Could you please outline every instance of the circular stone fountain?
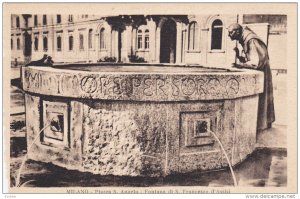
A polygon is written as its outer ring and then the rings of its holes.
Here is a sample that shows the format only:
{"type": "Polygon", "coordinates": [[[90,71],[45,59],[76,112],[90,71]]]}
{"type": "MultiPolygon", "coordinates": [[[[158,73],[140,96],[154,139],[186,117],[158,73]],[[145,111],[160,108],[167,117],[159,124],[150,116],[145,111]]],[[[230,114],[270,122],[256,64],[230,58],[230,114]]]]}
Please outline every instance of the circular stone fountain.
{"type": "Polygon", "coordinates": [[[210,132],[214,131],[222,143],[233,165],[239,163],[254,150],[256,139],[256,130],[258,99],[258,94],[263,92],[263,73],[253,70],[246,70],[180,66],[142,65],[72,65],[49,67],[30,66],[22,68],[22,74],[23,88],[25,92],[27,139],[27,146],[31,145],[36,136],[40,137],[28,154],[29,158],[38,161],[49,162],[64,167],[103,175],[156,176],[165,176],[172,173],[181,173],[199,170],[209,170],[218,169],[228,166],[225,156],[222,152],[220,147],[210,132]]]}

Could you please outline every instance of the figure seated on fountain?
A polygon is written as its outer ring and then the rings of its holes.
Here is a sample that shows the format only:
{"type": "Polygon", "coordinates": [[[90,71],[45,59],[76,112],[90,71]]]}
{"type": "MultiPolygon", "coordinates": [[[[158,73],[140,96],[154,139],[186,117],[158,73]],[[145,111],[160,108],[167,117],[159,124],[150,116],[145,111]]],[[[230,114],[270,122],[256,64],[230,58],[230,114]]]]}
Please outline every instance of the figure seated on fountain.
{"type": "Polygon", "coordinates": [[[53,61],[51,56],[48,56],[46,61],[44,65],[47,66],[53,66],[54,61],[53,61]]]}
{"type": "Polygon", "coordinates": [[[48,54],[44,54],[43,58],[39,60],[30,62],[31,63],[26,64],[26,66],[44,66],[44,62],[45,62],[48,56],[46,55],[48,54]]]}

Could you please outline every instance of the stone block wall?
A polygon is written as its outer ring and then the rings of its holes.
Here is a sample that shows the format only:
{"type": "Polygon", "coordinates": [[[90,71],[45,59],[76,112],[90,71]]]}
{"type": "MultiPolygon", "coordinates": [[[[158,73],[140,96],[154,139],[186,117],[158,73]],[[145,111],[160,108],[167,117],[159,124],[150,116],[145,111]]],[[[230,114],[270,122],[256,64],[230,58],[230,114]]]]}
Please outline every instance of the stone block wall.
{"type": "MultiPolygon", "coordinates": [[[[111,102],[103,101],[73,101],[65,103],[69,106],[69,133],[69,146],[65,147],[43,142],[42,134],[28,153],[30,159],[52,163],[66,168],[89,172],[102,175],[149,176],[163,176],[174,173],[183,173],[197,170],[202,171],[220,169],[229,165],[220,147],[211,135],[197,138],[192,134],[195,126],[192,122],[205,120],[209,118],[210,124],[209,129],[217,134],[233,164],[238,163],[254,150],[256,139],[256,120],[251,118],[255,111],[245,111],[249,106],[256,107],[258,98],[254,96],[235,100],[223,100],[207,102],[202,101],[188,102],[170,102],[166,103],[154,102],[140,102],[118,101],[111,102]],[[195,142],[187,141],[187,139],[199,139],[195,142]]],[[[32,96],[26,94],[26,113],[30,113],[27,118],[27,137],[29,147],[46,122],[42,120],[43,105],[49,99],[32,96]]]]}

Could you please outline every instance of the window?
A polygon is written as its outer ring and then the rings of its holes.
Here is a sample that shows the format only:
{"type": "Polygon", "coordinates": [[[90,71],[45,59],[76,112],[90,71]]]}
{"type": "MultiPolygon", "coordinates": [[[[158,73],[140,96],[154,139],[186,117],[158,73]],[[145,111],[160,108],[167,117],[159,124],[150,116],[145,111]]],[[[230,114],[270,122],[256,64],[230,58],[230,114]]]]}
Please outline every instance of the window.
{"type": "Polygon", "coordinates": [[[37,15],[34,15],[34,26],[37,26],[38,24],[38,20],[37,15]]]}
{"type": "Polygon", "coordinates": [[[188,38],[188,50],[194,50],[198,49],[198,36],[199,38],[198,34],[199,30],[198,32],[198,24],[196,22],[192,22],[189,27],[188,38]]]}
{"type": "Polygon", "coordinates": [[[142,38],[142,30],[138,30],[137,39],[137,45],[138,49],[142,49],[142,43],[143,45],[142,38]]]}
{"type": "Polygon", "coordinates": [[[47,25],[47,16],[45,15],[43,15],[43,25],[47,25]]]}
{"type": "Polygon", "coordinates": [[[147,30],[149,29],[145,30],[145,49],[149,49],[149,30],[147,30]]]}
{"type": "Polygon", "coordinates": [[[11,39],[11,50],[13,50],[13,39],[11,39]]]}
{"type": "Polygon", "coordinates": [[[46,51],[48,50],[48,41],[47,37],[44,37],[43,40],[43,50],[46,51]]]}
{"type": "Polygon", "coordinates": [[[211,50],[218,49],[222,49],[222,45],[223,29],[223,24],[221,20],[218,19],[216,20],[212,23],[211,38],[211,50]]]}
{"type": "Polygon", "coordinates": [[[88,39],[88,43],[89,49],[92,49],[92,29],[89,30],[88,39]]]}
{"type": "Polygon", "coordinates": [[[16,17],[16,27],[19,28],[20,26],[20,21],[19,17],[16,17]]]}
{"type": "Polygon", "coordinates": [[[106,48],[105,43],[105,30],[103,27],[100,31],[100,49],[105,49],[106,48]]]}
{"type": "Polygon", "coordinates": [[[34,50],[37,51],[38,51],[38,37],[35,37],[34,40],[34,50]]]}
{"type": "Polygon", "coordinates": [[[58,24],[61,23],[61,15],[57,15],[57,22],[58,24]]]}
{"type": "Polygon", "coordinates": [[[25,18],[24,23],[25,21],[25,28],[28,28],[28,18],[25,18]]]}
{"type": "Polygon", "coordinates": [[[84,49],[84,39],[83,34],[80,34],[79,37],[79,42],[80,40],[79,45],[79,49],[82,50],[84,49]]]}
{"type": "Polygon", "coordinates": [[[69,22],[73,22],[73,15],[69,15],[68,20],[69,22]]]}
{"type": "Polygon", "coordinates": [[[57,39],[57,51],[61,51],[62,44],[61,37],[62,36],[58,36],[57,39]]]}
{"type": "Polygon", "coordinates": [[[17,38],[17,50],[20,50],[20,40],[21,39],[17,38]]]}
{"type": "Polygon", "coordinates": [[[69,36],[69,50],[72,51],[73,49],[73,36],[71,36],[73,35],[69,36]]]}

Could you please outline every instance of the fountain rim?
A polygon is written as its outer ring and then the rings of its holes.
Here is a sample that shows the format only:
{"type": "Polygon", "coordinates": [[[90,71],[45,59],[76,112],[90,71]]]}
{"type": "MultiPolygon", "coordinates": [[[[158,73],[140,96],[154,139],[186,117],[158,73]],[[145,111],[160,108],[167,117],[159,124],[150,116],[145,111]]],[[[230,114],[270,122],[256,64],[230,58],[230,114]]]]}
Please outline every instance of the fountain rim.
{"type": "Polygon", "coordinates": [[[261,71],[248,69],[231,68],[211,67],[196,65],[185,65],[163,64],[117,64],[74,64],[54,65],[53,67],[47,66],[22,66],[22,72],[24,68],[29,68],[42,71],[49,72],[62,72],[66,73],[75,74],[79,72],[93,75],[94,74],[108,74],[115,75],[113,74],[128,75],[168,75],[225,75],[253,75],[257,74],[262,73],[261,71]],[[222,71],[200,71],[195,73],[195,71],[190,72],[188,71],[177,72],[165,71],[153,71],[149,72],[145,71],[119,71],[115,69],[111,71],[105,70],[107,71],[97,71],[85,70],[71,69],[65,68],[69,66],[71,67],[90,66],[111,66],[111,68],[116,67],[120,68],[121,67],[141,67],[148,66],[152,68],[159,68],[164,67],[166,70],[168,67],[178,69],[176,68],[189,69],[196,69],[219,70],[224,70],[222,71]]]}
{"type": "Polygon", "coordinates": [[[186,101],[199,101],[218,100],[233,99],[255,95],[263,92],[263,85],[264,77],[262,72],[256,70],[240,69],[229,70],[228,72],[206,72],[202,73],[188,72],[183,71],[179,73],[169,72],[154,72],[150,73],[132,72],[102,72],[60,69],[56,68],[40,66],[28,66],[22,68],[22,85],[25,92],[43,96],[49,96],[82,99],[124,101],[151,101],[155,102],[186,101]]]}

